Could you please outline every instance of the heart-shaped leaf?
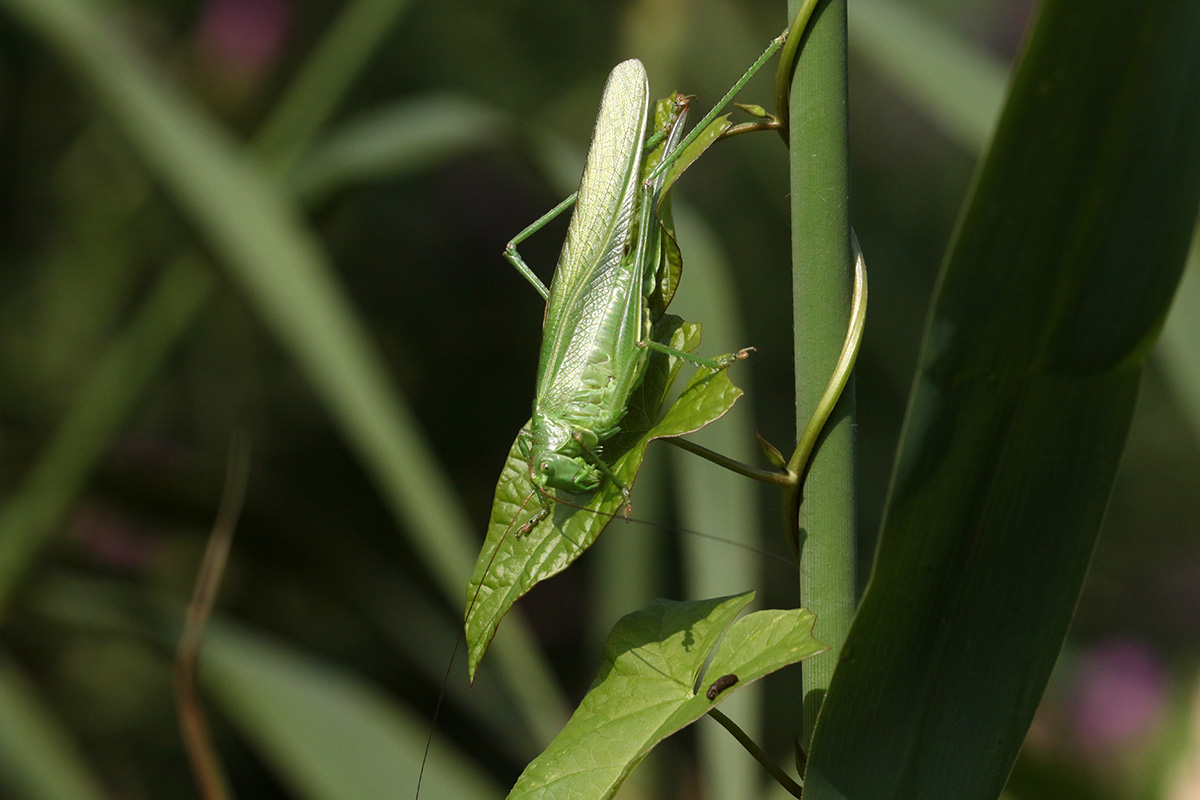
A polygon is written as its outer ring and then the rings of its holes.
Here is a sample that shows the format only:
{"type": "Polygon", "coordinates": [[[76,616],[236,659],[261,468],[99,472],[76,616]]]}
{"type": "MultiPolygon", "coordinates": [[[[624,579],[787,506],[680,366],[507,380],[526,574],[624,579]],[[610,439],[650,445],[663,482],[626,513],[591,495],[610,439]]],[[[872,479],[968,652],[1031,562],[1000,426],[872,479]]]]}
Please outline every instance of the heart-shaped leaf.
{"type": "Polygon", "coordinates": [[[754,597],[753,591],[738,595],[702,601],[679,602],[660,599],[618,621],[604,646],[604,660],[595,682],[570,720],[544,753],[527,766],[509,796],[509,800],[565,797],[610,798],[645,755],[661,740],[700,718],[716,705],[758,678],[827,649],[812,637],[813,615],[805,609],[760,611],[733,621],[754,597]],[[700,677],[710,653],[712,661],[700,677]]]}

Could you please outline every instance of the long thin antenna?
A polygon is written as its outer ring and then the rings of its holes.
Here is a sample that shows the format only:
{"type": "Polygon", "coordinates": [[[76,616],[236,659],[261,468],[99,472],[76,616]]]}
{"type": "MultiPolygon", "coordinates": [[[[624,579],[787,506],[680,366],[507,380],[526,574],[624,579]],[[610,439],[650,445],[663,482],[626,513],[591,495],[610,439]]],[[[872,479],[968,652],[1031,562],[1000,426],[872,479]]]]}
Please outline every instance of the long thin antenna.
{"type": "MultiPolygon", "coordinates": [[[[418,800],[423,779],[423,775],[427,762],[433,738],[436,731],[436,724],[458,651],[465,638],[465,631],[460,627],[442,683],[430,724],[427,739],[419,772],[415,795],[416,800],[418,800]]],[[[484,571],[485,576],[489,571],[503,541],[512,530],[529,500],[535,496],[531,491],[522,502],[509,525],[504,532],[497,543],[496,548],[484,571]]],[[[469,617],[477,600],[483,584],[482,579],[468,606],[465,617],[469,617]]]]}

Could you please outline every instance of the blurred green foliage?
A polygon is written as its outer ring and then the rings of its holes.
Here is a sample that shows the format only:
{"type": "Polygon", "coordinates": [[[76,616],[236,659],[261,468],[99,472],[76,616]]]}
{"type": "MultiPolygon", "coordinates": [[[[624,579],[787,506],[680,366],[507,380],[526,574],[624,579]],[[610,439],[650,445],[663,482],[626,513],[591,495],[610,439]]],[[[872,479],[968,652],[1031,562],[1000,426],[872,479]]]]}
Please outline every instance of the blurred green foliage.
{"type": "MultiPolygon", "coordinates": [[[[170,673],[174,635],[218,501],[230,436],[247,430],[255,448],[248,498],[218,610],[242,627],[213,632],[210,667],[219,747],[241,797],[396,797],[413,772],[455,635],[469,564],[454,561],[471,543],[417,533],[423,514],[481,541],[495,481],[514,433],[528,415],[540,332],[541,301],[499,256],[504,242],[573,188],[604,76],[615,61],[635,55],[646,61],[656,96],[676,88],[714,100],[784,23],[781,5],[707,0],[615,4],[268,0],[46,1],[100,15],[138,69],[160,81],[208,149],[154,156],[131,135],[151,106],[116,108],[121,62],[106,96],[64,43],[54,44],[20,0],[5,0],[0,36],[0,551],[13,557],[0,590],[0,797],[194,797],[174,718],[170,673]],[[219,195],[203,217],[180,188],[226,177],[272,204],[262,242],[286,228],[301,248],[242,257],[259,239],[230,244],[212,231],[266,213],[261,206],[223,208],[219,195]],[[353,730],[369,717],[403,756],[395,772],[357,747],[333,748],[323,722],[353,730]],[[371,437],[410,416],[415,445],[371,437]],[[336,372],[359,365],[362,394],[351,394],[336,372]],[[320,349],[344,339],[364,345],[353,357],[320,349]],[[161,164],[195,156],[192,173],[179,178],[161,164]]],[[[1072,639],[1011,787],[1015,797],[1107,797],[1159,791],[1186,738],[1182,699],[1192,692],[1200,605],[1200,403],[1194,356],[1198,289],[1186,283],[1149,375],[1072,639]],[[1098,739],[1081,703],[1099,663],[1121,688],[1151,686],[1145,724],[1098,739]],[[1115,642],[1129,642],[1145,661],[1096,661],[1115,642]]],[[[861,521],[868,551],[879,517],[933,281],[982,141],[1032,4],[988,1],[867,4],[851,9],[854,222],[871,266],[872,304],[857,377],[861,521]]],[[[524,602],[546,657],[530,692],[547,685],[540,712],[515,711],[500,666],[468,694],[458,665],[437,735],[471,757],[435,750],[427,796],[472,796],[511,781],[595,673],[601,635],[620,614],[657,596],[682,597],[681,545],[653,526],[613,526],[594,554],[524,602]]],[[[785,151],[769,137],[743,137],[715,150],[682,181],[681,245],[698,240],[729,263],[744,333],[706,326],[712,353],[754,343],[748,424],[776,442],[789,440],[792,415],[785,151]]],[[[714,764],[704,779],[681,741],[643,767],[642,789],[724,779],[714,764]]],[[[768,683],[763,725],[769,750],[789,752],[788,685],[768,683]]],[[[635,496],[639,516],[686,503],[650,475],[635,496]]],[[[764,560],[766,604],[790,604],[794,572],[764,560]]],[[[526,259],[550,272],[560,242],[553,230],[531,241],[526,259]]],[[[763,493],[764,546],[781,552],[770,494],[763,493]]],[[[728,554],[710,542],[687,563],[716,572],[728,554]]],[[[685,274],[674,310],[703,302],[685,274]]],[[[745,99],[766,103],[769,83],[753,83],[745,99]]],[[[726,773],[747,772],[737,751],[726,773]]]]}

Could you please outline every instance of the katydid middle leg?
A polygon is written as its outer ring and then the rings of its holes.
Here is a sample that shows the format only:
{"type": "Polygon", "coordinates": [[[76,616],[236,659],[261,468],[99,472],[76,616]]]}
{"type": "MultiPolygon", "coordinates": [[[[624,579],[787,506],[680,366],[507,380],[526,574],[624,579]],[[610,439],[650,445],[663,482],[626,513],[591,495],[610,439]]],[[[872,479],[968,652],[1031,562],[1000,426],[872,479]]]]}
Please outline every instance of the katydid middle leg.
{"type": "Polygon", "coordinates": [[[537,290],[544,300],[548,300],[549,294],[549,289],[532,270],[521,257],[517,250],[517,246],[573,205],[579,192],[575,192],[558,204],[520,232],[505,246],[504,256],[533,287],[537,290]]]}

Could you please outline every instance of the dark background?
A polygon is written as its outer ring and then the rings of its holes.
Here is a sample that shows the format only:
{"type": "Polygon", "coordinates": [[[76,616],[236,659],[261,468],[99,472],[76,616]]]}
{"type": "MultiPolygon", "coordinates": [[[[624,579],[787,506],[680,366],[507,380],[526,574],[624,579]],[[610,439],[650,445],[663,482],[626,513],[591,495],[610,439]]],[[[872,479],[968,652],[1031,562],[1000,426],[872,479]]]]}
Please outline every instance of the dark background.
{"type": "MultiPolygon", "coordinates": [[[[247,431],[254,446],[248,494],[218,612],[373,682],[424,721],[431,713],[440,673],[410,654],[429,626],[447,630],[459,608],[442,597],[312,386],[216,258],[217,287],[55,517],[53,540],[22,575],[0,619],[0,652],[22,672],[114,797],[192,797],[170,695],[170,646],[150,635],[149,611],[187,599],[220,496],[230,436],[247,431]],[[141,609],[138,633],[89,622],[83,610],[120,599],[141,609]]],[[[438,151],[328,182],[306,200],[307,218],[468,516],[482,534],[499,466],[532,401],[541,301],[499,256],[506,240],[564,196],[576,176],[605,74],[619,60],[636,54],[647,63],[655,97],[678,87],[707,108],[784,24],[783,8],[767,2],[532,3],[445,0],[411,4],[339,103],[318,144],[345,125],[388,106],[450,96],[495,112],[495,128],[470,130],[438,151]]],[[[163,264],[182,250],[209,246],[73,73],[5,11],[0,33],[0,510],[20,496],[63,419],[114,339],[137,311],[163,264]]],[[[1200,397],[1179,347],[1152,361],[1107,521],[1073,632],[1012,784],[1015,797],[1200,796],[1167,789],[1198,715],[1190,712],[1200,611],[1200,447],[1200,397]]],[[[857,374],[859,475],[865,580],[930,293],[978,156],[852,26],[850,107],[853,216],[871,274],[871,306],[857,374]]],[[[759,350],[747,367],[752,426],[780,446],[793,436],[786,154],[776,138],[761,134],[717,146],[679,185],[680,198],[729,263],[745,341],[705,340],[709,353],[753,343],[759,350]]],[[[179,90],[240,139],[250,139],[342,6],[314,0],[165,0],[111,4],[105,10],[179,90]]],[[[604,601],[598,570],[587,559],[525,601],[555,671],[576,698],[594,674],[597,644],[578,622],[604,601]]],[[[1004,68],[1016,54],[1032,3],[926,1],[898,4],[964,41],[974,54],[1004,68]]],[[[215,733],[242,797],[283,797],[288,779],[218,713],[215,733]]],[[[438,727],[507,783],[521,764],[473,730],[470,708],[451,707],[438,727]]],[[[678,596],[683,581],[668,534],[646,526],[619,535],[660,538],[657,595],[678,596]]],[[[561,240],[562,224],[531,240],[525,258],[547,278],[561,240]]],[[[774,565],[766,571],[768,596],[781,605],[795,602],[793,576],[774,565]]],[[[762,492],[762,524],[776,552],[774,498],[762,492]]],[[[769,106],[769,78],[762,78],[743,97],[769,106]]],[[[687,270],[674,312],[691,311],[687,270]]]]}

